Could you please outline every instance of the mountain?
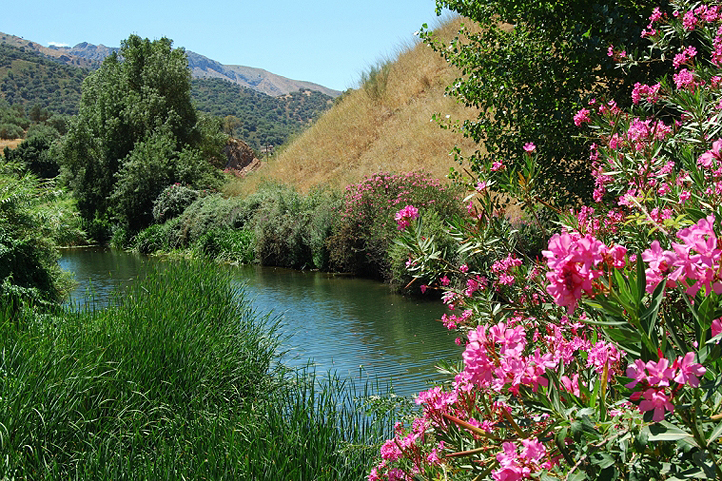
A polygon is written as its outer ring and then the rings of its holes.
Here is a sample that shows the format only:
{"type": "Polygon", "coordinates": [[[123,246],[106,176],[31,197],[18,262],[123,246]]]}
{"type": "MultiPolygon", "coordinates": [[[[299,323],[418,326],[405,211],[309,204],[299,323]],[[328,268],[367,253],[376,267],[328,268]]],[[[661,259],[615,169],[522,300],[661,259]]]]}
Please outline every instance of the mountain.
{"type": "MultiPolygon", "coordinates": [[[[236,65],[224,65],[216,61],[192,51],[186,50],[193,78],[218,78],[273,96],[279,96],[303,90],[309,90],[321,92],[331,97],[338,97],[341,92],[310,82],[294,80],[274,74],[263,69],[236,65]]],[[[59,62],[75,66],[93,69],[97,68],[103,59],[120,48],[92,44],[83,42],[72,47],[51,46],[47,47],[20,37],[0,32],[0,44],[5,43],[12,46],[31,50],[59,62]]]]}
{"type": "MultiPolygon", "coordinates": [[[[259,150],[262,145],[281,145],[290,137],[304,130],[334,103],[332,97],[318,90],[303,89],[278,96],[271,96],[253,89],[219,78],[193,78],[191,92],[198,110],[224,119],[224,129],[259,150]]],[[[88,68],[83,68],[50,59],[28,45],[18,46],[0,42],[0,99],[15,107],[20,112],[46,109],[49,113],[72,114],[77,113],[83,79],[92,71],[88,68]]],[[[7,126],[0,116],[0,136],[21,136],[27,125],[23,125],[21,130],[7,126]]],[[[99,46],[92,48],[87,45],[81,47],[87,52],[95,51],[98,58],[107,56],[112,50],[99,46]]],[[[91,58],[87,62],[98,61],[91,58]]]]}

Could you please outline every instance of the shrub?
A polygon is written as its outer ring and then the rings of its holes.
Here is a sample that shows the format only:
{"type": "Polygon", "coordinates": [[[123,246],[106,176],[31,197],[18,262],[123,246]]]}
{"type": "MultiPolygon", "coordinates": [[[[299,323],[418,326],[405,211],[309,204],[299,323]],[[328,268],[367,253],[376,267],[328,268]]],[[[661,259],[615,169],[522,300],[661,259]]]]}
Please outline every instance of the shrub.
{"type": "Polygon", "coordinates": [[[3,123],[5,124],[0,124],[0,139],[14,139],[23,138],[25,134],[24,130],[20,126],[13,124],[3,123]]]}
{"type": "Polygon", "coordinates": [[[230,227],[233,219],[233,212],[237,210],[242,203],[241,200],[232,198],[226,199],[220,194],[212,194],[199,198],[186,208],[184,212],[178,217],[179,221],[173,230],[175,237],[173,244],[185,247],[191,246],[203,233],[213,229],[230,227]]]}
{"type": "Polygon", "coordinates": [[[178,216],[199,197],[199,191],[180,184],[173,184],[163,190],[153,203],[152,215],[156,223],[162,223],[178,216]]]}
{"type": "Polygon", "coordinates": [[[245,264],[251,263],[255,257],[254,249],[255,245],[254,232],[250,230],[225,228],[216,228],[203,233],[195,242],[193,246],[193,250],[206,257],[222,262],[245,264]]]}
{"type": "MultiPolygon", "coordinates": [[[[522,255],[497,214],[488,185],[527,206],[528,219],[543,231],[547,228],[537,215],[544,188],[533,143],[525,145],[522,168],[503,168],[503,160],[486,161],[471,182],[477,185],[475,222],[456,222],[458,251],[473,254],[488,244],[497,258],[488,271],[476,272],[464,265],[452,269],[467,279],[463,286],[444,286],[443,300],[453,311],[442,318],[446,326],[459,332],[463,362],[447,367],[454,381],[418,394],[422,415],[399,429],[381,450],[382,462],[371,472],[370,479],[405,479],[419,473],[432,480],[453,473],[455,479],[722,479],[720,409],[722,402],[722,249],[720,245],[722,142],[719,125],[719,109],[722,87],[722,10],[720,6],[676,1],[668,14],[656,8],[642,34],[652,45],[641,59],[616,47],[609,52],[625,68],[671,58],[676,74],[651,85],[636,83],[631,94],[632,108],[622,109],[615,100],[593,99],[572,118],[577,127],[590,128],[590,160],[595,181],[594,204],[557,214],[561,228],[550,236],[542,263],[522,255]]],[[[419,234],[419,221],[407,215],[408,225],[401,239],[413,255],[415,273],[446,274],[434,255],[438,248],[419,234]]]]}
{"type": "Polygon", "coordinates": [[[339,212],[339,222],[328,242],[331,267],[337,270],[379,279],[389,279],[391,262],[388,253],[399,229],[393,219],[394,214],[404,205],[413,204],[422,211],[434,211],[448,217],[461,213],[461,203],[454,188],[443,186],[440,182],[421,173],[395,174],[380,173],[366,177],[362,182],[347,187],[342,208],[339,212]]]}
{"type": "Polygon", "coordinates": [[[49,306],[61,299],[64,288],[63,276],[57,264],[58,255],[54,239],[57,229],[45,216],[45,212],[40,205],[52,196],[31,176],[17,177],[12,175],[0,175],[0,310],[9,304],[16,308],[25,303],[41,306],[49,306]]]}

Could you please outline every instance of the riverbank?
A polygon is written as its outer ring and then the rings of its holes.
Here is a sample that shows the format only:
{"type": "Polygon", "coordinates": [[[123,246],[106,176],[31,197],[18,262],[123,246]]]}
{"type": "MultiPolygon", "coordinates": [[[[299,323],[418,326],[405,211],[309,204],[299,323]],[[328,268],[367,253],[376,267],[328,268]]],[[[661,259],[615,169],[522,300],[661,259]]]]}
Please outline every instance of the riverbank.
{"type": "Polygon", "coordinates": [[[0,323],[3,357],[0,361],[0,442],[5,455],[0,462],[0,478],[61,479],[214,479],[233,477],[240,479],[362,479],[381,438],[391,429],[387,418],[368,416],[344,383],[331,380],[319,385],[313,377],[285,372],[276,361],[275,321],[253,312],[226,275],[206,265],[171,262],[130,286],[111,308],[76,312],[60,309],[39,319],[29,311],[0,311],[0,323]]]}
{"type": "MultiPolygon", "coordinates": [[[[261,186],[257,192],[244,198],[199,192],[187,187],[175,185],[165,190],[154,203],[154,223],[136,234],[117,228],[111,242],[113,246],[147,254],[201,258],[230,263],[308,269],[347,274],[384,281],[400,292],[414,279],[405,269],[409,253],[396,247],[395,242],[399,232],[394,216],[402,207],[412,204],[426,217],[424,235],[436,238],[447,244],[453,242],[444,229],[444,219],[465,215],[458,188],[424,174],[412,172],[403,174],[377,173],[356,184],[349,185],[343,192],[329,189],[318,189],[304,195],[287,185],[271,183],[261,186]]],[[[418,293],[425,279],[418,279],[411,291],[418,293]]],[[[453,257],[451,262],[462,262],[453,257]]]]}

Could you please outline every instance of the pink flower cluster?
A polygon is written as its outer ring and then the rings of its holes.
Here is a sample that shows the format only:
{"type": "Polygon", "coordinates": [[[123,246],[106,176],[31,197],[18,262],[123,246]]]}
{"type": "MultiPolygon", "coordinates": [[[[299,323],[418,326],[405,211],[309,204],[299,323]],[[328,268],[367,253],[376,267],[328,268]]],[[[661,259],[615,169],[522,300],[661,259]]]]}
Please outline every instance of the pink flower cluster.
{"type": "Polygon", "coordinates": [[[707,295],[713,291],[718,294],[722,294],[722,280],[720,276],[721,270],[722,249],[718,248],[718,240],[714,230],[715,217],[711,215],[699,220],[695,225],[677,231],[677,237],[683,242],[679,243],[672,243],[672,250],[663,250],[657,240],[653,241],[649,249],[643,251],[642,258],[649,265],[645,271],[647,280],[646,292],[653,292],[657,285],[666,278],[667,287],[673,287],[680,283],[687,287],[688,295],[695,296],[703,286],[707,295]]]}
{"type": "Polygon", "coordinates": [[[593,281],[601,276],[604,272],[598,267],[604,262],[616,268],[620,268],[625,266],[626,247],[616,245],[610,248],[589,234],[584,236],[575,232],[563,232],[552,237],[549,242],[549,249],[542,252],[547,261],[547,265],[550,269],[546,274],[548,282],[547,291],[554,299],[557,305],[567,307],[570,313],[574,311],[583,293],[593,295],[593,281]]]}
{"type": "Polygon", "coordinates": [[[503,442],[502,447],[503,451],[495,456],[499,464],[499,469],[492,471],[492,476],[495,481],[513,481],[530,478],[532,473],[540,471],[541,469],[550,467],[549,463],[544,463],[543,467],[541,461],[547,456],[547,451],[543,443],[535,438],[521,439],[522,447],[521,452],[518,452],[517,447],[513,442],[503,442]]]}
{"type": "Polygon", "coordinates": [[[658,102],[659,98],[659,91],[661,87],[660,83],[651,86],[637,82],[635,84],[631,95],[632,101],[635,105],[639,104],[643,99],[650,103],[654,104],[658,102]]]}
{"type": "Polygon", "coordinates": [[[411,220],[418,218],[419,214],[418,209],[411,205],[407,205],[402,209],[395,214],[395,219],[397,223],[399,230],[403,230],[409,226],[411,220]]]}
{"type": "Polygon", "coordinates": [[[511,254],[509,254],[505,259],[497,261],[492,265],[491,269],[498,277],[499,284],[506,285],[513,284],[515,280],[514,276],[510,274],[510,270],[514,268],[522,265],[522,260],[511,254]]]}
{"type": "Polygon", "coordinates": [[[625,386],[631,389],[641,383],[642,389],[631,396],[631,400],[636,401],[643,398],[639,405],[640,412],[653,411],[653,420],[657,422],[662,420],[666,412],[671,412],[675,409],[671,401],[681,385],[687,384],[693,387],[699,387],[699,377],[703,377],[707,370],[700,364],[694,362],[695,352],[689,352],[679,357],[670,365],[669,359],[662,357],[656,362],[650,360],[646,363],[638,359],[632,364],[627,367],[626,375],[633,380],[625,386]],[[668,389],[672,381],[679,385],[669,393],[668,389]]]}
{"type": "Polygon", "coordinates": [[[525,328],[521,325],[514,326],[501,322],[489,328],[485,325],[479,326],[468,334],[468,343],[462,356],[464,360],[466,378],[474,385],[483,388],[489,388],[497,392],[501,392],[505,389],[512,393],[518,393],[521,386],[529,386],[535,391],[541,386],[548,386],[548,380],[542,376],[548,368],[556,368],[559,359],[549,353],[542,354],[539,349],[529,355],[524,355],[523,352],[527,344],[525,328]]]}

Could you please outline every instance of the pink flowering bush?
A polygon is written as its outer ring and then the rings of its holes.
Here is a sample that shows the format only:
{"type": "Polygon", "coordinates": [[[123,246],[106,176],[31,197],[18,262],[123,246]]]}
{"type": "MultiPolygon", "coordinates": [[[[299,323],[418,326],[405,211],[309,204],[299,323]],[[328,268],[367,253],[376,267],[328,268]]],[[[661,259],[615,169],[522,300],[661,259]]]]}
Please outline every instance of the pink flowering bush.
{"type": "Polygon", "coordinates": [[[613,99],[591,99],[586,107],[569,117],[590,142],[590,164],[595,180],[594,204],[559,213],[559,225],[552,230],[539,214],[554,207],[538,196],[541,179],[535,162],[536,148],[525,146],[520,168],[507,168],[503,159],[491,162],[467,183],[476,187],[469,197],[471,218],[455,220],[448,230],[470,262],[455,265],[440,261],[435,242],[419,234],[424,217],[400,216],[406,222],[401,241],[409,255],[409,270],[415,275],[433,278],[449,311],[441,318],[445,326],[459,333],[457,341],[464,349],[460,363],[444,365],[450,382],[417,394],[420,411],[414,420],[398,424],[394,437],[383,444],[380,461],[368,479],[490,479],[498,481],[530,479],[722,479],[722,192],[722,8],[716,4],[675,3],[671,11],[655,10],[642,34],[652,45],[642,58],[621,48],[609,49],[622,68],[632,68],[636,62],[669,59],[675,71],[671,76],[651,85],[634,85],[630,109],[620,108],[613,99]],[[499,193],[523,206],[529,221],[547,233],[548,243],[541,255],[533,258],[517,248],[500,211],[499,193]],[[473,263],[475,255],[495,257],[490,264],[473,263]]]}
{"type": "Polygon", "coordinates": [[[327,242],[332,269],[387,280],[391,277],[391,267],[392,261],[390,251],[401,227],[407,226],[409,221],[414,219],[421,213],[441,212],[448,214],[461,213],[456,189],[422,173],[412,172],[403,174],[378,173],[367,177],[361,182],[347,186],[342,207],[338,213],[338,222],[334,232],[327,242]]]}

